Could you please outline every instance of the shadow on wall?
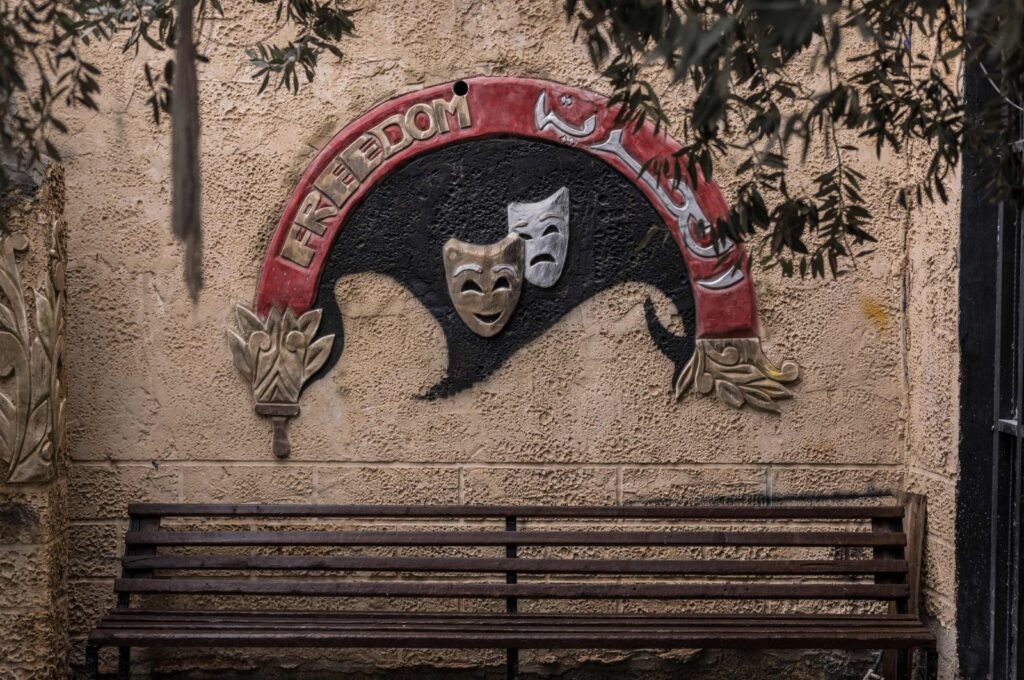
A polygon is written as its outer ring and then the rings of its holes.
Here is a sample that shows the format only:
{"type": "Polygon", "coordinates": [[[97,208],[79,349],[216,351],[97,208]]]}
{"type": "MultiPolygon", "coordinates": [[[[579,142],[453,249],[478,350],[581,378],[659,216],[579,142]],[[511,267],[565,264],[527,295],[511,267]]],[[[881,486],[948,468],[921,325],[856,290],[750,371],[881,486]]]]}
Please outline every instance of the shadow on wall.
{"type": "MultiPolygon", "coordinates": [[[[738,680],[861,680],[876,661],[876,655],[863,652],[848,653],[831,651],[773,652],[705,650],[685,650],[677,652],[657,653],[653,652],[625,653],[598,651],[569,655],[541,652],[524,652],[524,662],[520,672],[521,679],[596,680],[640,679],[645,680],[738,680]]],[[[314,661],[307,658],[288,663],[279,658],[260,664],[242,663],[236,668],[249,667],[247,671],[208,670],[225,661],[223,655],[215,659],[195,658],[183,652],[159,655],[159,667],[176,670],[158,671],[149,676],[156,680],[181,680],[184,672],[189,680],[282,680],[334,680],[340,676],[349,680],[492,680],[505,674],[504,660],[489,652],[480,652],[481,662],[461,668],[439,668],[429,664],[393,670],[376,669],[370,665],[337,659],[329,670],[332,661],[325,658],[314,661]],[[281,675],[285,663],[289,671],[281,675]]]]}
{"type": "Polygon", "coordinates": [[[613,168],[587,154],[559,145],[521,139],[499,138],[454,145],[416,158],[380,182],[348,219],[331,251],[314,306],[325,310],[321,334],[336,333],[331,359],[314,380],[324,375],[338,360],[345,348],[342,318],[335,295],[335,284],[342,276],[362,272],[383,273],[404,285],[437,320],[447,341],[449,364],[446,376],[420,396],[427,399],[446,398],[487,378],[518,350],[539,337],[582,302],[624,281],[652,284],[670,298],[683,321],[684,335],[675,335],[661,324],[649,299],[645,305],[646,321],[654,343],[675,364],[674,376],[665,375],[666,386],[677,377],[694,353],[695,307],[688,273],[675,242],[662,239],[663,230],[637,251],[651,227],[664,222],[639,190],[613,168]],[[449,295],[442,258],[442,245],[452,237],[471,244],[494,244],[508,235],[508,204],[541,201],[556,194],[564,186],[569,194],[569,239],[567,259],[559,281],[547,289],[525,283],[517,307],[504,330],[489,339],[475,334],[459,318],[449,295]]]}

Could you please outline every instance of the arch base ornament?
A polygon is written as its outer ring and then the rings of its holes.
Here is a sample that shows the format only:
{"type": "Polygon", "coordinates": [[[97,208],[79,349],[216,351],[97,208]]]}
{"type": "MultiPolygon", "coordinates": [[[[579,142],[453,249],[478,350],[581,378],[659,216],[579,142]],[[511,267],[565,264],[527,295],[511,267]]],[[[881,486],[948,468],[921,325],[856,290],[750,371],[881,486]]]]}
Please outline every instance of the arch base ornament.
{"type": "Polygon", "coordinates": [[[333,334],[314,340],[322,315],[320,310],[311,310],[297,316],[289,309],[273,308],[266,318],[260,318],[249,306],[238,304],[235,311],[236,329],[228,329],[228,340],[236,369],[248,383],[255,401],[255,413],[270,418],[273,425],[273,453],[281,459],[290,456],[290,447],[286,427],[288,419],[300,415],[299,397],[303,386],[327,361],[334,339],[333,334]]]}
{"type": "Polygon", "coordinates": [[[697,339],[694,355],[675,383],[675,396],[678,401],[691,390],[701,394],[712,394],[725,403],[735,408],[742,408],[745,404],[758,409],[779,413],[778,400],[793,398],[793,392],[785,386],[798,380],[800,371],[798,364],[792,361],[785,361],[778,368],[767,358],[762,349],[760,338],[697,339]]]}

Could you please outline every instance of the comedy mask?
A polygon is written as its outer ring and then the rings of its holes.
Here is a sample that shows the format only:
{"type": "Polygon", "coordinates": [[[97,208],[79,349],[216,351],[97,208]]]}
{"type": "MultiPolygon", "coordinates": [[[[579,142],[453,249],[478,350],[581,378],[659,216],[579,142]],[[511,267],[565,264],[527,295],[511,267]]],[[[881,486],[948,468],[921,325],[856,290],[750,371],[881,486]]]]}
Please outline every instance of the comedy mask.
{"type": "Polygon", "coordinates": [[[475,333],[484,337],[494,336],[503,329],[508,322],[518,302],[522,288],[525,244],[519,236],[511,234],[499,242],[488,245],[471,244],[453,238],[448,240],[443,247],[443,257],[449,293],[457,312],[465,324],[475,333]]]}
{"type": "Polygon", "coordinates": [[[508,225],[510,233],[518,234],[525,242],[526,279],[532,284],[545,288],[553,286],[561,275],[566,259],[569,235],[569,193],[567,188],[563,187],[551,196],[537,203],[512,203],[508,205],[508,225]]]}

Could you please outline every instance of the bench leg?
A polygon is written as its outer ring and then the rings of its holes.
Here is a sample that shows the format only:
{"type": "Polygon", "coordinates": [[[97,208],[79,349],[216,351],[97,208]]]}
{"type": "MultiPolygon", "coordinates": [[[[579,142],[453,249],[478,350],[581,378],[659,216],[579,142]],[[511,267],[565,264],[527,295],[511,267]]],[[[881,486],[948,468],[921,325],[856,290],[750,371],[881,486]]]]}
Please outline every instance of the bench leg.
{"type": "Polygon", "coordinates": [[[907,650],[907,669],[906,677],[909,680],[937,680],[938,668],[938,659],[937,650],[924,648],[907,650]]]}
{"type": "Polygon", "coordinates": [[[99,647],[92,644],[86,644],[85,651],[84,676],[85,680],[98,680],[99,662],[99,647]]]}
{"type": "Polygon", "coordinates": [[[938,680],[938,656],[937,649],[926,649],[924,653],[926,662],[925,667],[925,676],[926,680],[938,680]]]}
{"type": "Polygon", "coordinates": [[[519,649],[506,649],[507,680],[517,680],[519,671],[519,649]]]}
{"type": "Polygon", "coordinates": [[[907,668],[905,676],[908,680],[924,680],[924,678],[920,676],[921,668],[919,665],[920,658],[918,653],[919,649],[907,649],[905,653],[906,663],[906,668],[907,668]]]}
{"type": "Polygon", "coordinates": [[[130,680],[131,674],[131,647],[119,647],[118,664],[118,680],[130,680]]]}
{"type": "Polygon", "coordinates": [[[900,680],[898,674],[898,650],[884,650],[882,654],[882,659],[880,667],[880,675],[886,680],[900,680]]]}
{"type": "Polygon", "coordinates": [[[881,676],[886,680],[913,680],[913,666],[914,650],[895,649],[891,650],[884,650],[880,670],[881,676]]]}

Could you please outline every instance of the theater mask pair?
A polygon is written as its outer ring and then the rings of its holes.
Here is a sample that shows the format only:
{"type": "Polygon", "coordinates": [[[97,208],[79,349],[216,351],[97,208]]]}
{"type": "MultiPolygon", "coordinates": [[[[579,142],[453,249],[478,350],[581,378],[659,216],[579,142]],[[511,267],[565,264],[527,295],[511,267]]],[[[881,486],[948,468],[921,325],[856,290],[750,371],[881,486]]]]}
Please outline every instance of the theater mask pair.
{"type": "Polygon", "coordinates": [[[443,245],[443,257],[448,288],[454,306],[461,319],[475,333],[483,337],[493,337],[506,326],[519,300],[524,280],[539,287],[550,288],[559,280],[565,264],[569,237],[569,192],[564,186],[547,199],[533,203],[512,203],[508,205],[508,235],[500,241],[486,245],[472,244],[453,238],[443,245]]]}

